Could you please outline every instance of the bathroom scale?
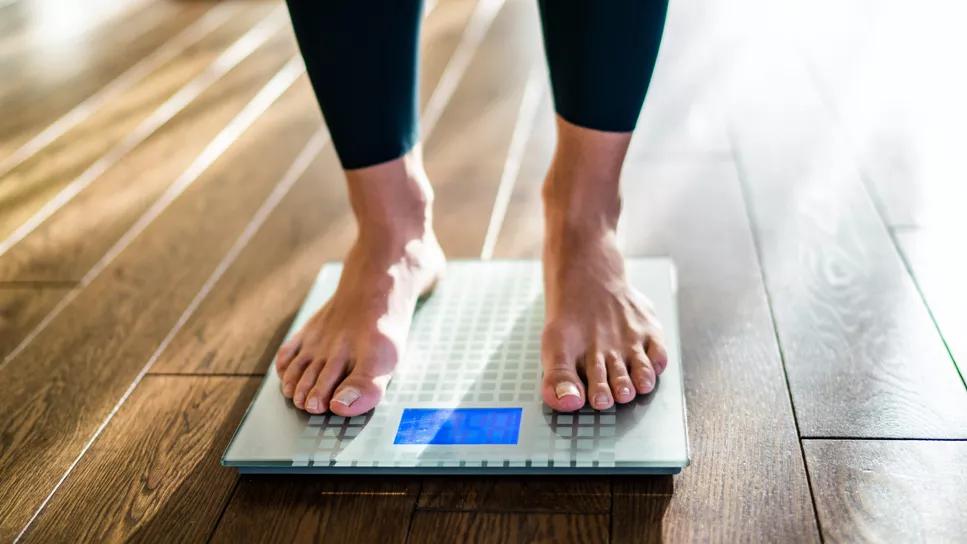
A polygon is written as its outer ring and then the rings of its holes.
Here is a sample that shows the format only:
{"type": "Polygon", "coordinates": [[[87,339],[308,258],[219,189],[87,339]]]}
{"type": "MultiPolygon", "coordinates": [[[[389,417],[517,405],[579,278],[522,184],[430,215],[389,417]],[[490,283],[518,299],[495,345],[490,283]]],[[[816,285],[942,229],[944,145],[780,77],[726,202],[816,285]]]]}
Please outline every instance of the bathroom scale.
{"type": "MultiPolygon", "coordinates": [[[[598,412],[587,405],[578,412],[558,413],[546,406],[541,399],[540,337],[545,316],[540,261],[450,261],[445,277],[415,311],[407,348],[381,403],[369,413],[349,418],[333,414],[311,415],[299,410],[281,394],[279,379],[272,364],[222,459],[222,464],[246,473],[411,474],[611,474],[615,473],[664,474],[677,473],[689,463],[684,393],[676,305],[676,274],[671,260],[664,258],[627,259],[627,273],[631,283],[649,296],[665,329],[669,362],[654,391],[629,403],[598,412]]],[[[288,333],[293,334],[334,293],[341,270],[339,262],[324,265],[288,333]]]]}

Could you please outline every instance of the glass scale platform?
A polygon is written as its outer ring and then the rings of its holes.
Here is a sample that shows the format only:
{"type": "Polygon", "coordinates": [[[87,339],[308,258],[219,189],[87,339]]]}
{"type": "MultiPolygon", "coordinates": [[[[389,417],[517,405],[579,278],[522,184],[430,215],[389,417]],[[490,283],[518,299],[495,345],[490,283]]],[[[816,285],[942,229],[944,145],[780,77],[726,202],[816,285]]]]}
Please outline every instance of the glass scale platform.
{"type": "MultiPolygon", "coordinates": [[[[434,293],[420,305],[414,317],[407,351],[380,405],[365,415],[347,418],[332,414],[310,415],[295,408],[282,394],[273,364],[223,457],[222,464],[246,473],[438,474],[612,474],[616,473],[659,474],[678,473],[689,461],[676,301],[676,274],[671,260],[663,258],[627,259],[628,279],[651,299],[665,330],[670,362],[652,393],[604,411],[595,411],[588,406],[575,413],[556,413],[541,402],[540,338],[544,309],[540,261],[452,261],[434,293]]],[[[332,262],[324,266],[287,334],[292,335],[333,294],[342,266],[332,262]]]]}

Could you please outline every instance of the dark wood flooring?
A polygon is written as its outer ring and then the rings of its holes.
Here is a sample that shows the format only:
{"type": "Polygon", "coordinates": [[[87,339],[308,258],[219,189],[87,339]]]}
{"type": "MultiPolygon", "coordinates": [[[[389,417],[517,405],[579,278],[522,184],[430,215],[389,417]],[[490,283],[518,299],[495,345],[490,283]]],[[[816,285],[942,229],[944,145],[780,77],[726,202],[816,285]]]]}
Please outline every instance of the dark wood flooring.
{"type": "MultiPolygon", "coordinates": [[[[0,541],[676,542],[959,541],[966,530],[967,464],[967,259],[964,254],[967,159],[963,153],[967,84],[955,68],[966,45],[956,4],[868,0],[789,2],[673,1],[655,76],[623,174],[622,244],[628,255],[671,255],[679,268],[681,329],[693,464],[676,477],[480,478],[240,477],[217,462],[321,263],[341,257],[355,236],[340,172],[280,1],[94,1],[57,10],[38,0],[0,0],[0,509],[0,541]]],[[[541,238],[539,187],[554,147],[553,118],[535,3],[529,0],[440,0],[429,3],[422,41],[421,92],[426,165],[435,186],[438,236],[451,257],[538,257],[541,238]]]]}

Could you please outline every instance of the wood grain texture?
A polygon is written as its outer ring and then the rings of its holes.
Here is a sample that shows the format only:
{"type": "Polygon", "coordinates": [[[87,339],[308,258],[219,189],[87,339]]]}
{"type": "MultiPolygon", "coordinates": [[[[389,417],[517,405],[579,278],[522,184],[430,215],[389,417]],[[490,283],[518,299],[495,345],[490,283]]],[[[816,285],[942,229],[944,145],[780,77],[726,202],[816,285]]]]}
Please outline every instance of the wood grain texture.
{"type": "MultiPolygon", "coordinates": [[[[663,521],[663,535],[667,540],[764,541],[815,541],[817,536],[804,467],[761,276],[734,166],[727,161],[629,162],[623,176],[624,213],[620,227],[627,255],[669,255],[677,265],[679,286],[679,314],[692,462],[675,481],[675,492],[663,521]]],[[[616,487],[615,513],[621,500],[616,487]]],[[[615,533],[615,539],[632,537],[615,533]]]]}
{"type": "MultiPolygon", "coordinates": [[[[0,65],[0,73],[5,74],[2,98],[5,114],[0,121],[0,156],[4,156],[55,121],[77,104],[107,84],[180,31],[206,13],[211,4],[200,2],[177,3],[169,2],[145,2],[143,7],[129,11],[120,21],[107,20],[93,32],[74,35],[65,42],[49,44],[44,30],[36,29],[31,50],[20,50],[0,65]]],[[[41,18],[40,25],[53,25],[52,21],[41,18]]],[[[62,11],[61,16],[71,16],[62,11]]]]}
{"type": "Polygon", "coordinates": [[[799,64],[777,51],[770,55],[759,53],[749,73],[740,75],[763,90],[754,100],[738,101],[732,121],[738,161],[759,242],[763,266],[802,436],[967,438],[967,393],[924,305],[862,183],[851,156],[799,64]]]}
{"type": "Polygon", "coordinates": [[[603,543],[608,542],[608,516],[599,514],[498,513],[472,512],[440,512],[418,511],[413,517],[407,542],[412,544],[454,542],[477,543],[603,543]]]}
{"type": "Polygon", "coordinates": [[[341,259],[355,236],[355,226],[345,197],[344,180],[334,151],[328,145],[270,216],[251,242],[174,339],[151,372],[161,373],[206,373],[225,374],[248,373],[261,376],[271,361],[306,293],[317,275],[322,262],[341,259]]]}
{"type": "Polygon", "coordinates": [[[604,513],[610,512],[611,500],[611,484],[608,478],[572,476],[552,477],[429,477],[424,479],[417,508],[428,510],[506,512],[604,513]]]}
{"type": "MultiPolygon", "coordinates": [[[[814,541],[818,538],[806,478],[754,246],[733,164],[713,154],[695,154],[683,160],[676,155],[665,161],[648,160],[649,155],[635,150],[625,167],[622,181],[624,209],[619,231],[628,256],[671,255],[678,269],[680,321],[692,464],[674,479],[674,495],[666,502],[667,488],[652,480],[613,480],[613,516],[612,538],[615,542],[664,540],[673,541],[814,541]]],[[[540,244],[533,217],[540,216],[540,198],[536,196],[514,203],[497,248],[501,256],[539,255],[540,244]],[[524,241],[529,232],[533,238],[529,245],[524,241]]],[[[521,192],[530,183],[530,194],[537,193],[540,178],[521,178],[521,192]]],[[[647,145],[647,140],[637,140],[634,145],[647,145]]]]}
{"type": "Polygon", "coordinates": [[[822,529],[827,542],[960,542],[967,533],[967,518],[963,510],[967,495],[967,442],[850,440],[803,440],[822,529]]]}
{"type": "MultiPolygon", "coordinates": [[[[217,81],[143,142],[111,165],[84,190],[5,254],[0,269],[0,278],[7,280],[52,281],[77,280],[187,166],[228,122],[296,51],[290,31],[284,29],[217,81]]],[[[8,212],[0,223],[0,237],[5,237],[29,218],[67,184],[98,160],[192,77],[209,68],[215,58],[251,27],[262,13],[256,10],[227,24],[198,44],[192,54],[182,57],[164,67],[105,109],[100,111],[10,174],[11,183],[0,187],[0,207],[8,212]]]]}
{"type": "Polygon", "coordinates": [[[122,542],[133,540],[148,542],[199,542],[210,535],[236,482],[237,473],[219,466],[219,460],[234,430],[233,422],[241,417],[259,382],[257,378],[148,377],[137,389],[59,489],[24,536],[24,542],[122,542]]]}
{"type": "Polygon", "coordinates": [[[0,286],[0,359],[6,356],[21,340],[43,317],[70,289],[69,287],[59,287],[37,286],[20,287],[0,286]]]}
{"type": "Polygon", "coordinates": [[[0,412],[7,414],[0,425],[0,478],[6,484],[0,488],[0,540],[7,540],[17,533],[142,368],[277,181],[320,124],[320,118],[304,114],[313,97],[307,80],[304,76],[243,134],[241,138],[84,290],[15,358],[0,368],[0,381],[8,392],[0,397],[0,412]],[[244,160],[258,155],[259,161],[244,160]]]}
{"type": "MultiPolygon", "coordinates": [[[[629,476],[616,479],[613,488],[613,507],[611,513],[611,542],[616,544],[623,543],[656,543],[665,542],[664,525],[666,513],[674,492],[674,484],[672,476],[639,477],[629,476]]],[[[711,540],[705,537],[700,540],[711,540]]]]}
{"type": "MultiPolygon", "coordinates": [[[[268,287],[280,274],[290,278],[285,271],[273,272],[281,266],[299,268],[297,283],[308,287],[322,260],[340,258],[354,231],[346,228],[349,217],[343,201],[333,201],[334,189],[305,188],[305,196],[313,192],[329,202],[320,213],[317,202],[304,196],[283,202],[278,219],[273,216],[236,267],[226,277],[224,292],[220,286],[201,310],[199,316],[225,310],[229,295],[237,300],[240,292],[254,292],[244,298],[263,301],[249,306],[268,308],[269,319],[239,312],[235,318],[257,326],[218,327],[213,332],[205,332],[205,325],[219,321],[200,317],[190,323],[186,333],[172,345],[178,354],[157,369],[221,370],[225,368],[264,368],[289,320],[301,302],[301,297],[291,297],[291,284],[278,282],[279,288],[268,287]],[[261,291],[274,300],[267,302],[249,286],[258,275],[264,274],[261,291]],[[231,353],[243,353],[244,361],[239,361],[231,353]],[[297,227],[299,234],[285,235],[297,227]],[[240,352],[239,346],[251,346],[240,352]]],[[[437,187],[437,211],[473,204],[475,211],[471,218],[455,213],[437,214],[436,230],[452,234],[446,251],[464,255],[478,253],[513,126],[529,64],[519,61],[512,65],[515,80],[496,78],[516,42],[503,44],[520,23],[515,17],[524,12],[536,25],[536,14],[528,2],[512,2],[498,15],[463,79],[426,146],[427,167],[437,187]],[[489,156],[475,166],[457,163],[447,154],[459,152],[466,158],[469,151],[465,124],[471,115],[481,123],[481,132],[473,135],[473,148],[489,156]],[[466,200],[469,190],[487,196],[474,204],[466,200]],[[468,237],[461,228],[472,226],[478,235],[468,237]],[[461,148],[452,147],[459,139],[461,148]],[[492,79],[484,85],[484,76],[492,79]]],[[[600,511],[608,501],[608,481],[579,484],[547,485],[535,480],[529,487],[517,488],[514,482],[495,487],[502,494],[517,492],[517,501],[508,503],[520,507],[529,501],[524,491],[535,494],[535,509],[559,509],[551,501],[553,493],[597,494],[597,498],[579,497],[592,505],[565,506],[569,509],[600,511]]],[[[449,484],[459,485],[469,493],[476,493],[481,504],[464,503],[467,508],[487,507],[502,508],[488,484],[451,478],[449,484]]],[[[434,493],[443,481],[431,480],[424,483],[434,493]]],[[[324,183],[341,183],[334,171],[324,183]]],[[[434,11],[426,25],[432,27],[439,13],[434,11]]],[[[248,481],[241,482],[239,494],[247,492],[248,481]]],[[[420,498],[427,507],[433,507],[433,499],[420,498]]],[[[319,171],[336,166],[330,157],[328,166],[321,166],[319,171]]],[[[319,183],[313,175],[305,183],[319,183]]],[[[358,479],[358,485],[365,485],[366,479],[358,479]]]]}
{"type": "Polygon", "coordinates": [[[962,242],[962,230],[921,229],[899,229],[894,232],[894,238],[900,249],[930,310],[931,314],[958,369],[962,379],[967,376],[967,284],[964,280],[967,276],[967,257],[955,248],[962,242]]]}
{"type": "MultiPolygon", "coordinates": [[[[272,214],[263,227],[176,337],[153,371],[159,372],[216,373],[264,373],[323,262],[342,259],[355,237],[355,225],[345,192],[345,180],[335,153],[328,146],[272,214]]],[[[421,103],[424,107],[434,91],[472,11],[474,2],[442,3],[427,17],[422,50],[421,103]]],[[[306,106],[315,112],[317,106],[306,106]]]]}
{"type": "Polygon", "coordinates": [[[271,476],[242,477],[236,492],[213,536],[212,542],[401,542],[406,539],[412,511],[420,485],[411,478],[386,478],[372,479],[301,476],[277,477],[271,476]]]}

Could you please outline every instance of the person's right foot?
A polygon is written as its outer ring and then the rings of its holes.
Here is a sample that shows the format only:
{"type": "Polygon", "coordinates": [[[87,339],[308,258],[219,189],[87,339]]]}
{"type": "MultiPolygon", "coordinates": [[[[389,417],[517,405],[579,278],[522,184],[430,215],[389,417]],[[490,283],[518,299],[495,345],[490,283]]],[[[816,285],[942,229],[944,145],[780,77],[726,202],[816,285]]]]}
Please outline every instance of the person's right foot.
{"type": "MultiPolygon", "coordinates": [[[[418,298],[431,290],[445,269],[445,257],[430,226],[431,192],[420,168],[417,174],[402,180],[385,172],[350,172],[350,197],[360,225],[359,236],[346,258],[338,287],[327,303],[278,352],[276,366],[282,385],[282,392],[297,407],[315,415],[330,410],[338,415],[352,416],[367,412],[376,406],[382,397],[393,372],[404,353],[407,335],[418,298]]],[[[391,163],[371,168],[391,168],[391,163]]]]}

